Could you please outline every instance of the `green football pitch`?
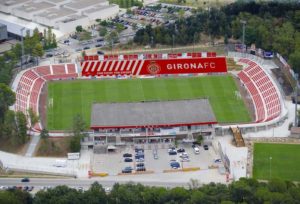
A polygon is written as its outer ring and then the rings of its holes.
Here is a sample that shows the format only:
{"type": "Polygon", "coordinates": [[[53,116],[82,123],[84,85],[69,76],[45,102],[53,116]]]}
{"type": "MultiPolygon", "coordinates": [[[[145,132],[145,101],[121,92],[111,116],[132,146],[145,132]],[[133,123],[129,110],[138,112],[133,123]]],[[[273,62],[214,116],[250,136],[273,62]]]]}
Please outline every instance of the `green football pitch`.
{"type": "Polygon", "coordinates": [[[85,80],[49,82],[48,87],[47,122],[47,128],[50,130],[65,130],[70,129],[73,119],[76,114],[81,114],[89,125],[90,121],[92,103],[111,102],[133,102],[155,100],[174,100],[183,99],[208,98],[219,123],[242,122],[249,122],[251,119],[243,101],[238,95],[238,90],[234,79],[229,75],[221,76],[212,76],[185,78],[166,78],[144,79],[110,80],[85,80]]]}
{"type": "Polygon", "coordinates": [[[285,180],[296,181],[300,181],[300,153],[299,155],[300,149],[300,145],[294,144],[275,144],[259,143],[255,143],[254,146],[253,173],[253,177],[257,179],[262,179],[267,180],[271,178],[279,178],[285,180]]]}

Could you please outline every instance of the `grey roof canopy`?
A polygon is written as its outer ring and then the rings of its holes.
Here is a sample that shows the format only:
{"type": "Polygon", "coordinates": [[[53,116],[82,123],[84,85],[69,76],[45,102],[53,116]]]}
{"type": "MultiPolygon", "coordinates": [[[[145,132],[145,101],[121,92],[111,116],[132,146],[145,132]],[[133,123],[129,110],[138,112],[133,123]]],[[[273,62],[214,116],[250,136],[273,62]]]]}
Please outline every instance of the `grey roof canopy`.
{"type": "Polygon", "coordinates": [[[96,103],[92,105],[91,128],[127,128],[150,127],[179,126],[191,125],[212,124],[217,123],[216,119],[209,102],[208,99],[197,99],[193,100],[165,101],[137,102],[131,103],[96,103]]]}

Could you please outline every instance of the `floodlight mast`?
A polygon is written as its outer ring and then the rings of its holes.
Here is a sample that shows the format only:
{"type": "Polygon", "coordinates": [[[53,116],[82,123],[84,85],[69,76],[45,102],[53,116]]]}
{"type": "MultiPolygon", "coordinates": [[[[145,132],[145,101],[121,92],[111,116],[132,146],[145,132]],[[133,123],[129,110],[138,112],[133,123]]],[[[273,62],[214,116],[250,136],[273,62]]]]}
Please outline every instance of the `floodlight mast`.
{"type": "MultiPolygon", "coordinates": [[[[242,47],[243,51],[242,52],[244,53],[244,45],[246,49],[246,47],[245,44],[245,27],[247,22],[244,20],[240,20],[240,24],[241,22],[243,24],[243,28],[242,33],[243,31],[242,39],[243,49],[242,47]]],[[[245,48],[245,52],[246,50],[245,48]]]]}

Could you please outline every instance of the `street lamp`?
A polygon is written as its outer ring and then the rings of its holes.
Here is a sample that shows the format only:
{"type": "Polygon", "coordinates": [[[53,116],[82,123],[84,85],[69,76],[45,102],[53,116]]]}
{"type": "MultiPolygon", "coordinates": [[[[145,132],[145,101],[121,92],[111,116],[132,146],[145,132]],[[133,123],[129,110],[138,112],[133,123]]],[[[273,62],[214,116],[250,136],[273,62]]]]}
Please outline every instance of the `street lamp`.
{"type": "Polygon", "coordinates": [[[174,51],[174,46],[175,36],[176,35],[172,34],[172,43],[173,41],[172,46],[172,54],[174,51]]]}
{"type": "Polygon", "coordinates": [[[21,57],[21,71],[23,68],[23,62],[24,50],[24,46],[23,31],[27,28],[24,27],[20,29],[21,33],[21,46],[22,50],[21,57]]]}
{"type": "Polygon", "coordinates": [[[194,33],[193,40],[193,54],[195,51],[195,42],[196,34],[198,33],[194,33]]]}
{"type": "Polygon", "coordinates": [[[299,126],[298,125],[297,122],[298,124],[298,117],[297,110],[298,96],[298,73],[295,73],[295,78],[296,82],[295,87],[295,127],[299,126]]]}
{"type": "Polygon", "coordinates": [[[242,40],[243,52],[244,54],[244,45],[246,49],[245,42],[245,26],[247,22],[244,20],[240,20],[240,23],[244,24],[243,25],[243,33],[242,40]]]}
{"type": "Polygon", "coordinates": [[[269,160],[269,179],[271,179],[271,165],[272,157],[270,155],[269,160]]]}
{"type": "Polygon", "coordinates": [[[153,36],[151,36],[151,48],[155,47],[153,45],[153,36]]]}

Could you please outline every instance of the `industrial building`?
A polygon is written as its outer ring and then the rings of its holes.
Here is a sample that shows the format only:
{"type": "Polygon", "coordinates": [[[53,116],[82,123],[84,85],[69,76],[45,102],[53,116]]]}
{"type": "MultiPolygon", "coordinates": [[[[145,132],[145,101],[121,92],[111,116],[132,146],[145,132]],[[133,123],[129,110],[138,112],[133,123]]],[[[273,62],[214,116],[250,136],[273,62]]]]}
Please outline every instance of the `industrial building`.
{"type": "Polygon", "coordinates": [[[109,5],[109,0],[43,0],[39,1],[29,0],[0,0],[0,12],[5,14],[9,14],[18,18],[39,24],[47,27],[51,27],[60,31],[64,33],[69,33],[75,30],[76,26],[80,25],[84,27],[94,24],[96,19],[105,19],[112,18],[118,14],[119,10],[119,6],[114,4],[109,5]]]}

